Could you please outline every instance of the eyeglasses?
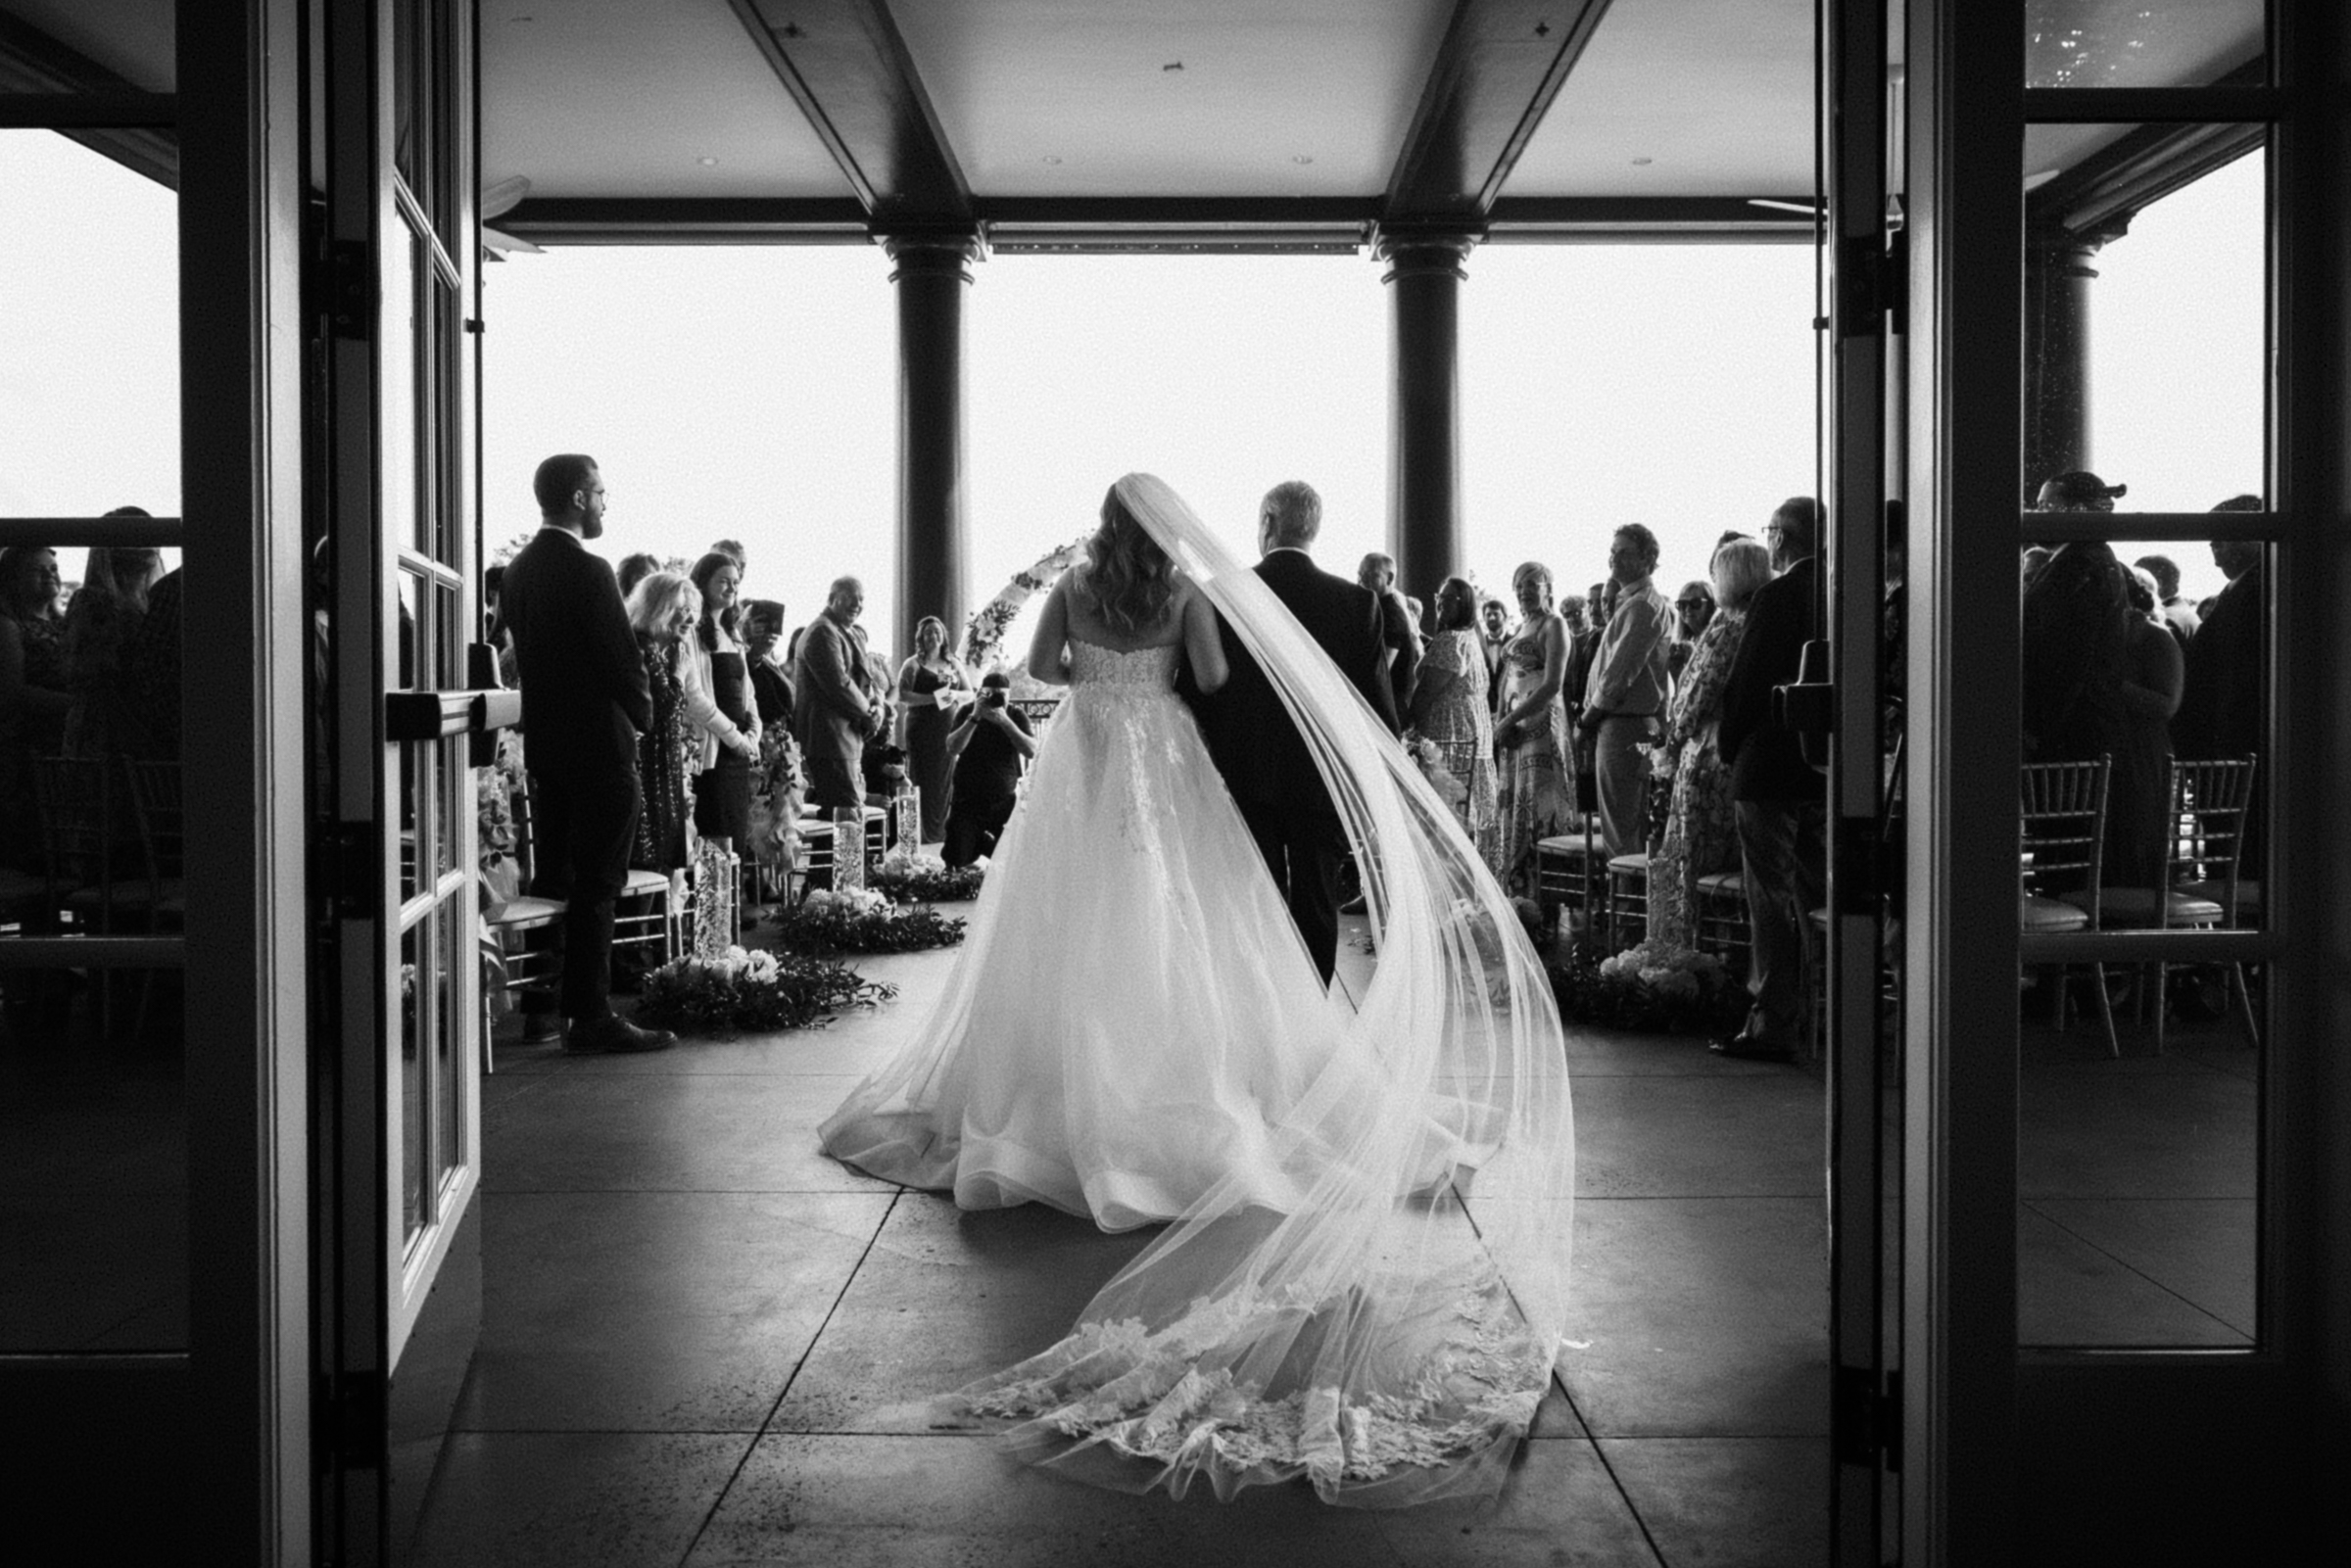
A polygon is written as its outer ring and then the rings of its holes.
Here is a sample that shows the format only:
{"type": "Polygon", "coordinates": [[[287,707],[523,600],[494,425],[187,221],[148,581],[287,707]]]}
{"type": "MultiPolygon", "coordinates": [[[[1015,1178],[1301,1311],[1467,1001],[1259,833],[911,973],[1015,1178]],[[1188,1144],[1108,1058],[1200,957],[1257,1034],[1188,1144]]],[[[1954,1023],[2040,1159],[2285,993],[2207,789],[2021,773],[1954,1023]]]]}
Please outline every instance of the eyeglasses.
{"type": "Polygon", "coordinates": [[[1710,607],[1713,602],[1709,599],[1699,597],[1687,597],[1675,600],[1677,608],[1684,608],[1710,607]]]}

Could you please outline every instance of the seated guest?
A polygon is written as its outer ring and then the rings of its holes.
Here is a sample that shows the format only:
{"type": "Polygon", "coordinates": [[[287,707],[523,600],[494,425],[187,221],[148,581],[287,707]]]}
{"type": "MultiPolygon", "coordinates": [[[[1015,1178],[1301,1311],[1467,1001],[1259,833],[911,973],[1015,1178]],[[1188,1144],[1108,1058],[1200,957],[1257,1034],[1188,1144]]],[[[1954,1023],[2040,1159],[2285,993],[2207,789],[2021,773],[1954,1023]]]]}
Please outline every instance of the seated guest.
{"type": "Polygon", "coordinates": [[[1027,715],[1009,707],[1009,677],[997,670],[983,678],[978,701],[964,710],[949,731],[944,744],[954,765],[951,810],[946,824],[942,858],[949,867],[963,867],[992,853],[1014,809],[1024,763],[1037,748],[1027,715]]]}

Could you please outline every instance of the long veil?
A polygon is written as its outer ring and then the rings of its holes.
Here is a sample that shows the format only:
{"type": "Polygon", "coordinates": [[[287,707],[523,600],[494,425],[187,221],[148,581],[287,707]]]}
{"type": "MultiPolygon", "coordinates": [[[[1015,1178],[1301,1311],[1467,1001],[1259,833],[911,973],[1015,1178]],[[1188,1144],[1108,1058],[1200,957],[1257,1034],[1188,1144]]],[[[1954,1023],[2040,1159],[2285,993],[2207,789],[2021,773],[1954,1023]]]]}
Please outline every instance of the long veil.
{"type": "MultiPolygon", "coordinates": [[[[1265,1181],[1221,1180],[1094,1297],[1068,1337],[1041,1354],[959,1391],[965,1408],[1011,1421],[1008,1438],[1023,1457],[1111,1488],[1182,1492],[1197,1478],[1227,1498],[1243,1487],[1306,1477],[1330,1503],[1390,1507],[1498,1487],[1549,1383],[1563,1320],[1571,1234],[1572,1132],[1560,1022],[1544,970],[1506,898],[1450,811],[1348,681],[1264,584],[1161,479],[1129,473],[1116,493],[1172,558],[1198,582],[1283,699],[1336,802],[1363,877],[1377,954],[1375,974],[1328,1065],[1273,1129],[1271,1145],[1291,1196],[1271,1210],[1265,1181]]],[[[1268,1049],[1283,1049],[1279,1020],[1269,1020],[1268,1049]]]]}

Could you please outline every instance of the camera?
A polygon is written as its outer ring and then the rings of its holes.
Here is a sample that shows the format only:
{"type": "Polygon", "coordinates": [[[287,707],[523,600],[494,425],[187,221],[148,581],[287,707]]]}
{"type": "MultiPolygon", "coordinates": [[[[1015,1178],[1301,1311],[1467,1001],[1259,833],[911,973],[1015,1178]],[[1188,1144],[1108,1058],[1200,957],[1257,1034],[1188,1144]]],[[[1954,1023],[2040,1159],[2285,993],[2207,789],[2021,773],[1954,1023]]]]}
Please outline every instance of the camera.
{"type": "Polygon", "coordinates": [[[1003,688],[985,688],[981,691],[979,700],[982,706],[992,708],[1002,708],[1006,706],[1009,692],[1003,688]]]}

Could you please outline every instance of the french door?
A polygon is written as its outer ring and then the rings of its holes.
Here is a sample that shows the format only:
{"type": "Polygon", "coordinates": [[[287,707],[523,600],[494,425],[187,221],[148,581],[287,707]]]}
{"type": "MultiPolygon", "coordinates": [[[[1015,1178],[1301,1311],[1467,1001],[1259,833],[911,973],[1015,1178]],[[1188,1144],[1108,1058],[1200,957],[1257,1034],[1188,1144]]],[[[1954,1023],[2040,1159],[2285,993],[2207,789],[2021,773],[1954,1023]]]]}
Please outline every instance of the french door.
{"type": "Polygon", "coordinates": [[[324,1444],[320,1537],[341,1563],[396,1560],[420,1507],[478,1331],[480,1293],[478,1082],[482,1022],[473,736],[504,718],[496,695],[471,688],[476,624],[473,411],[476,286],[473,6],[466,0],[379,0],[318,7],[326,186],[317,252],[325,280],[314,318],[323,399],[320,638],[331,766],[317,801],[321,885],[332,911],[329,950],[314,974],[322,1042],[317,1080],[321,1232],[315,1249],[324,1444]]]}

